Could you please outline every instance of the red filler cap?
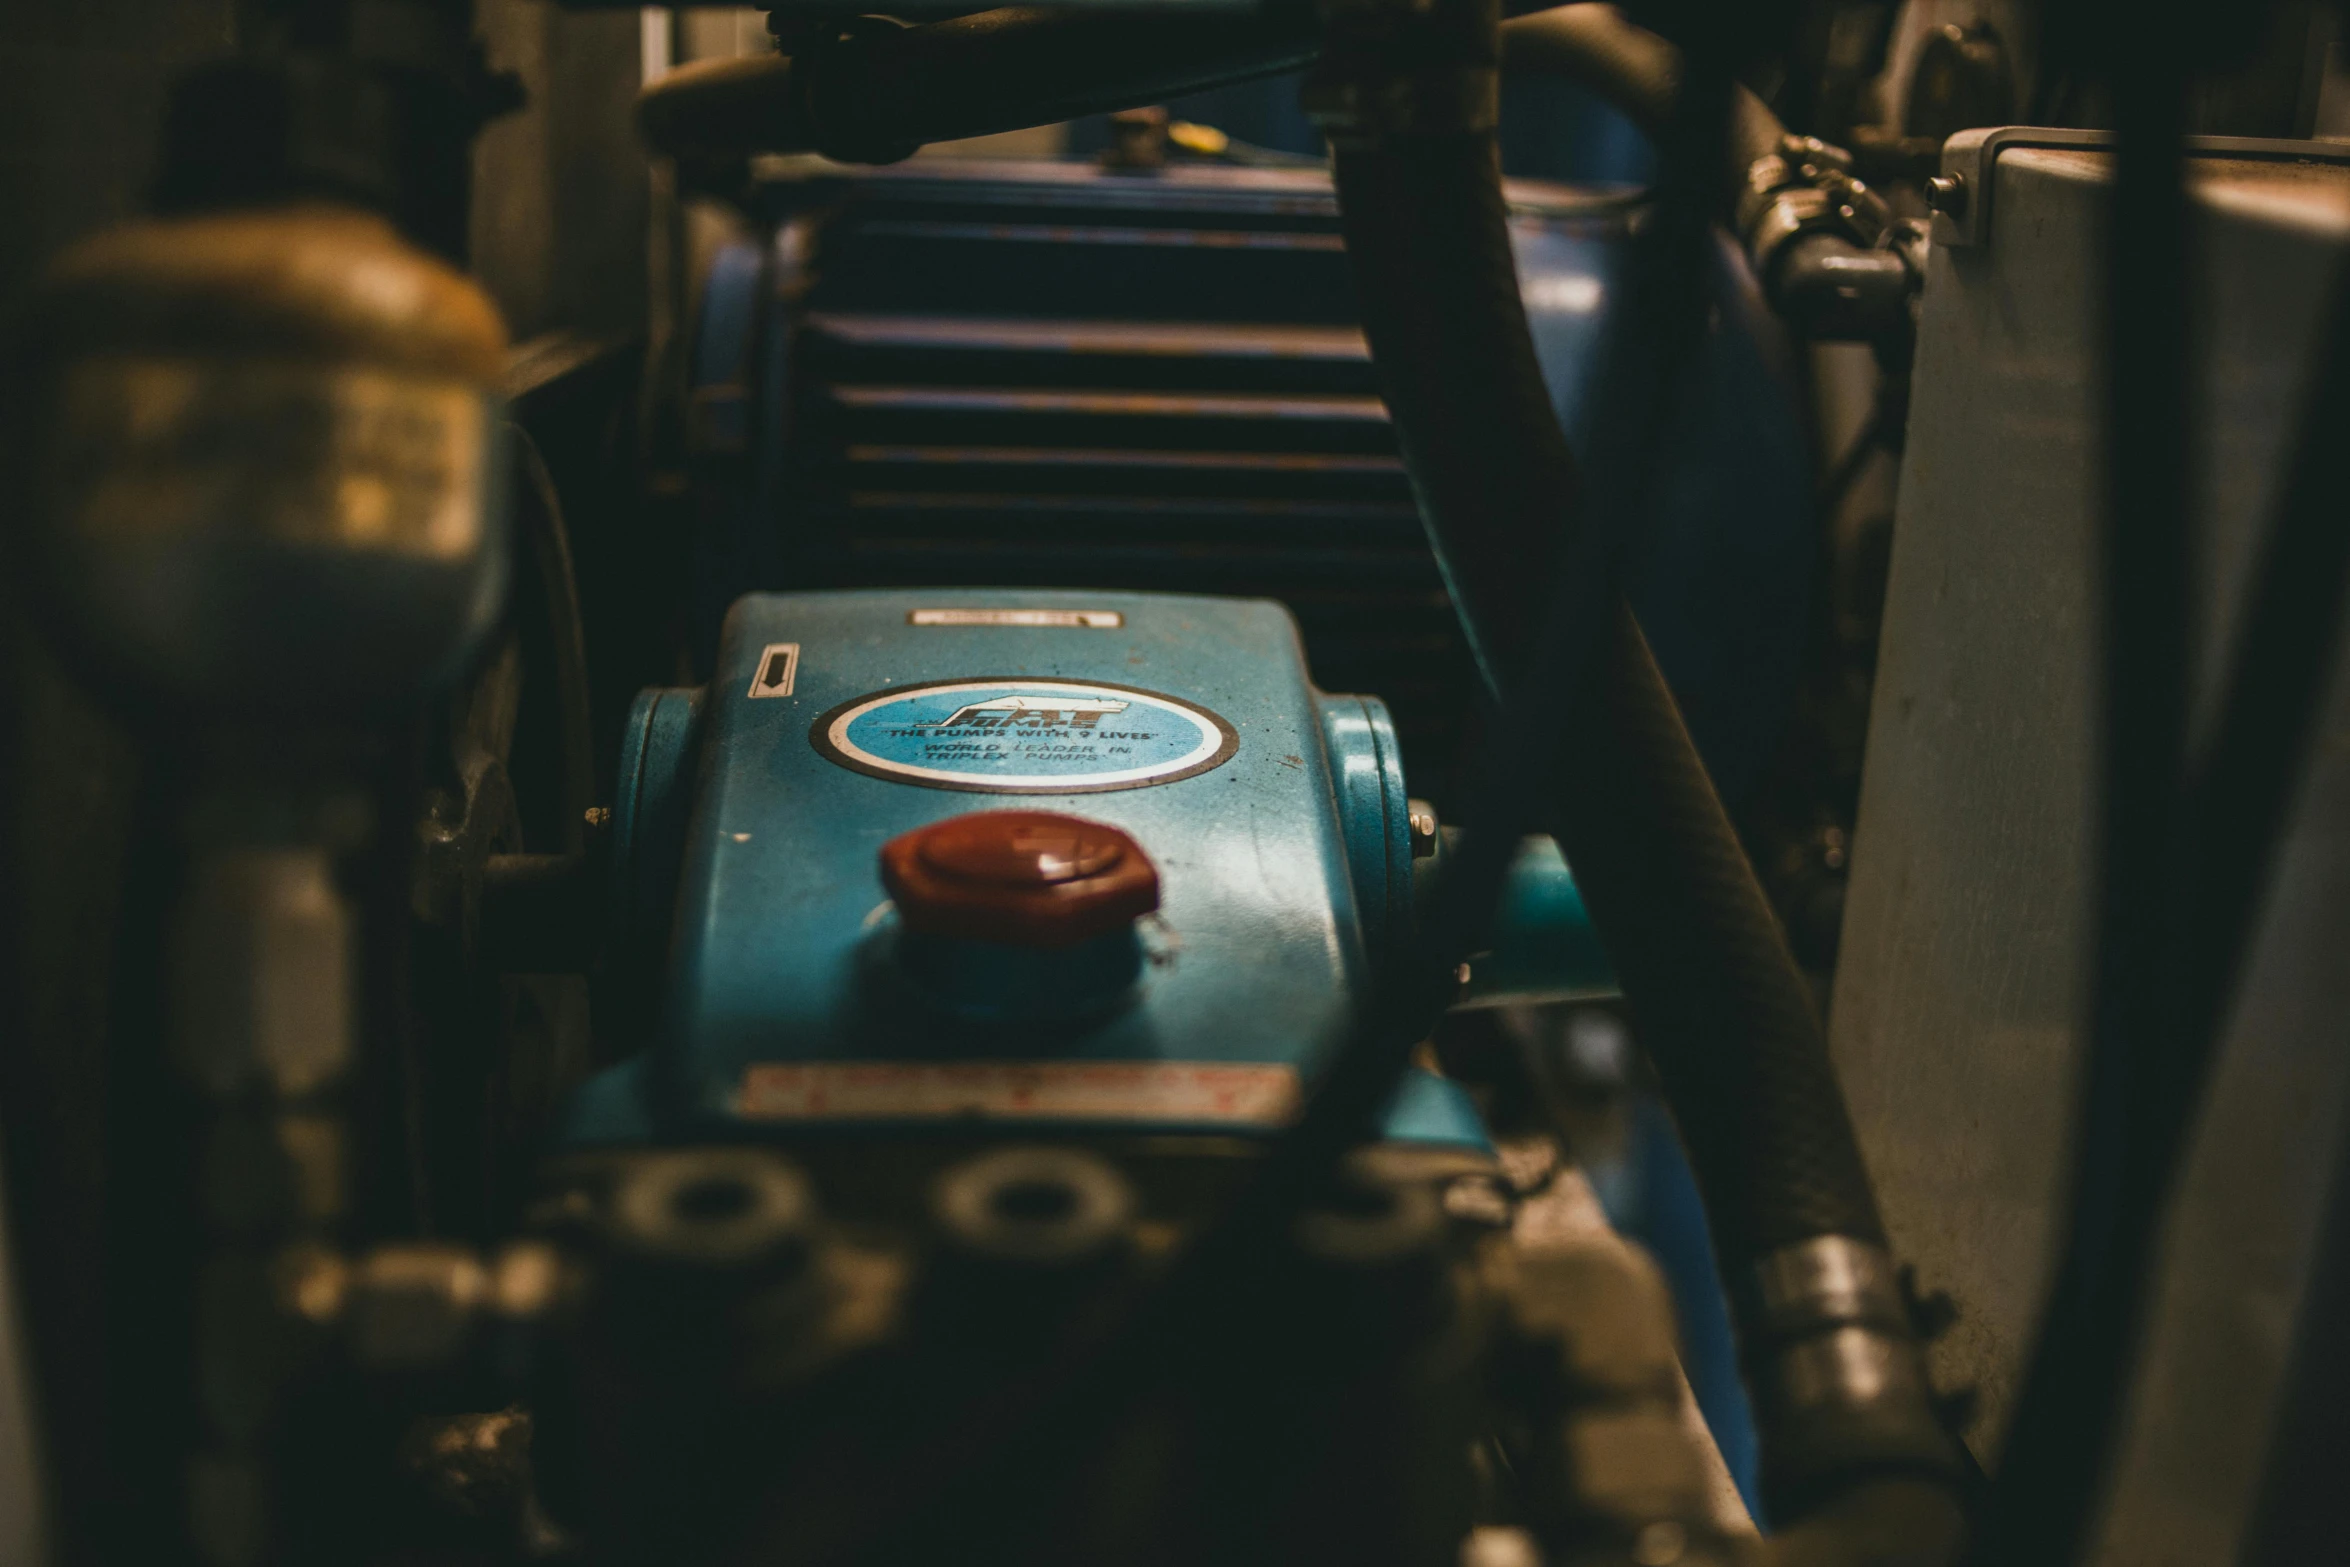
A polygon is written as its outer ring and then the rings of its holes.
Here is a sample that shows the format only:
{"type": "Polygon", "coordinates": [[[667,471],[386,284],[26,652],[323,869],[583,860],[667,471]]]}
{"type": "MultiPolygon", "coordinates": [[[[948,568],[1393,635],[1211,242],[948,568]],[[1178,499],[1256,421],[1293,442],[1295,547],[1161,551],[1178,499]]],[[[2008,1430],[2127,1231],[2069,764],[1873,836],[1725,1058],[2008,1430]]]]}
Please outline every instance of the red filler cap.
{"type": "Polygon", "coordinates": [[[899,836],[881,848],[881,877],[907,929],[926,934],[1028,947],[1063,948],[1116,932],[1160,905],[1157,870],[1133,838],[1109,825],[1049,812],[1009,810],[956,816],[899,836]]]}

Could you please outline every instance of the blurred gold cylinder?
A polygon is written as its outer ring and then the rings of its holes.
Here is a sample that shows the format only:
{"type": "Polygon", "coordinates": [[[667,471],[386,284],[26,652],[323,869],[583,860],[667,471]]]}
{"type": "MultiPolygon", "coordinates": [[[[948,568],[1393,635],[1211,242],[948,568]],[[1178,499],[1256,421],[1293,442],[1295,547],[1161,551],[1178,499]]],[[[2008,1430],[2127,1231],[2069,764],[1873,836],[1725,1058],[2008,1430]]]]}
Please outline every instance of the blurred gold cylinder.
{"type": "Polygon", "coordinates": [[[368,215],[331,207],[295,207],[135,222],[69,250],[50,270],[16,333],[9,415],[16,569],[37,613],[85,674],[128,705],[170,722],[237,718],[322,724],[363,723],[448,678],[496,618],[507,572],[500,395],[507,339],[494,307],[475,284],[368,215]]]}

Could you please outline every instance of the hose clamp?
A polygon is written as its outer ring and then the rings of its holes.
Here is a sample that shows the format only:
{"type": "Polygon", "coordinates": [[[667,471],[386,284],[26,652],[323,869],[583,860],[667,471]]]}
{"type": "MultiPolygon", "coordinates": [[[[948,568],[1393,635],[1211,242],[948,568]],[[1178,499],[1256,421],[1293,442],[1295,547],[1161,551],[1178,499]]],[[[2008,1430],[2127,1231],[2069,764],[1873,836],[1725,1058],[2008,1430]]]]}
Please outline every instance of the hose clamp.
{"type": "Polygon", "coordinates": [[[1825,1234],[1769,1254],[1756,1267],[1753,1284],[1762,1334],[1753,1359],[1787,1408],[1862,1407],[1894,1399],[1925,1401],[1928,1389],[1891,1259],[1881,1247],[1846,1236],[1825,1234]]]}
{"type": "Polygon", "coordinates": [[[1891,1259],[1881,1247],[1840,1235],[1822,1235],[1769,1254],[1756,1267],[1756,1287],[1766,1329],[1773,1338],[1793,1338],[1849,1323],[1866,1323],[1906,1328],[1906,1317],[1891,1259]]]}
{"type": "Polygon", "coordinates": [[[1845,1326],[1783,1348],[1774,1359],[1775,1392],[1781,1411],[1801,1414],[1823,1409],[1858,1409],[1894,1403],[1922,1406],[1929,1400],[1928,1382],[1915,1347],[1905,1335],[1895,1336],[1869,1326],[1845,1326]]]}
{"type": "Polygon", "coordinates": [[[1746,1347],[1746,1360],[1767,1451],[1766,1488],[1783,1500],[1809,1496],[1861,1473],[1893,1471],[1948,1480],[1958,1469],[1957,1447],[1942,1421],[1911,1323],[1907,1298],[1891,1259],[1881,1245],[1832,1233],[1812,1238],[1764,1256],[1747,1282],[1749,1310],[1740,1314],[1756,1328],[1746,1347]]]}

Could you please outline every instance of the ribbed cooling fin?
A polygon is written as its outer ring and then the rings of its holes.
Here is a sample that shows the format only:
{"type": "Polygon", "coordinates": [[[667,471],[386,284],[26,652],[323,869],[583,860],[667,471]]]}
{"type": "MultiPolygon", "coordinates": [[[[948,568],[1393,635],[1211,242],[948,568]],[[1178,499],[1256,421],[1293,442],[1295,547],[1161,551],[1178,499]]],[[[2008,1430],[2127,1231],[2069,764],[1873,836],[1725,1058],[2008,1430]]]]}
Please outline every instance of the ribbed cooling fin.
{"type": "Polygon", "coordinates": [[[785,523],[797,582],[808,585],[1019,585],[1148,589],[1280,598],[1299,616],[1315,678],[1327,689],[1379,692],[1394,708],[1408,751],[1439,767],[1450,757],[1470,689],[1457,629],[1425,542],[1353,309],[1327,188],[1286,176],[1225,187],[1098,177],[1035,179],[1017,182],[902,176],[866,182],[812,230],[799,308],[791,319],[785,523]]]}

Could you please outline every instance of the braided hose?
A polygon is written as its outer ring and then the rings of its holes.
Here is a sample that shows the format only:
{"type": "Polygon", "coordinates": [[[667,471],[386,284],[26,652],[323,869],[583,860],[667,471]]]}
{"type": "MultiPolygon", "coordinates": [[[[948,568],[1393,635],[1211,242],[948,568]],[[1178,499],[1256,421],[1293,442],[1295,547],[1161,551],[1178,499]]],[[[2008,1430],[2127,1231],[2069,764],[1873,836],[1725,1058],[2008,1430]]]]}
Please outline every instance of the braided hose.
{"type": "MultiPolygon", "coordinates": [[[[1543,809],[1573,868],[1684,1134],[1733,1294],[1765,1438],[1766,1479],[1778,1517],[1798,1517],[1864,1478],[1947,1475],[1954,1455],[1935,1417],[1863,1163],[1810,995],[1631,611],[1610,593],[1609,623],[1590,673],[1541,712],[1566,726],[1571,752],[1543,809]]],[[[1579,469],[1552,412],[1519,298],[1494,141],[1499,10],[1492,0],[1464,0],[1415,17],[1367,9],[1337,17],[1308,101],[1331,136],[1344,232],[1368,339],[1433,547],[1491,687],[1506,693],[1528,670],[1561,542],[1583,525],[1579,469]]]]}

